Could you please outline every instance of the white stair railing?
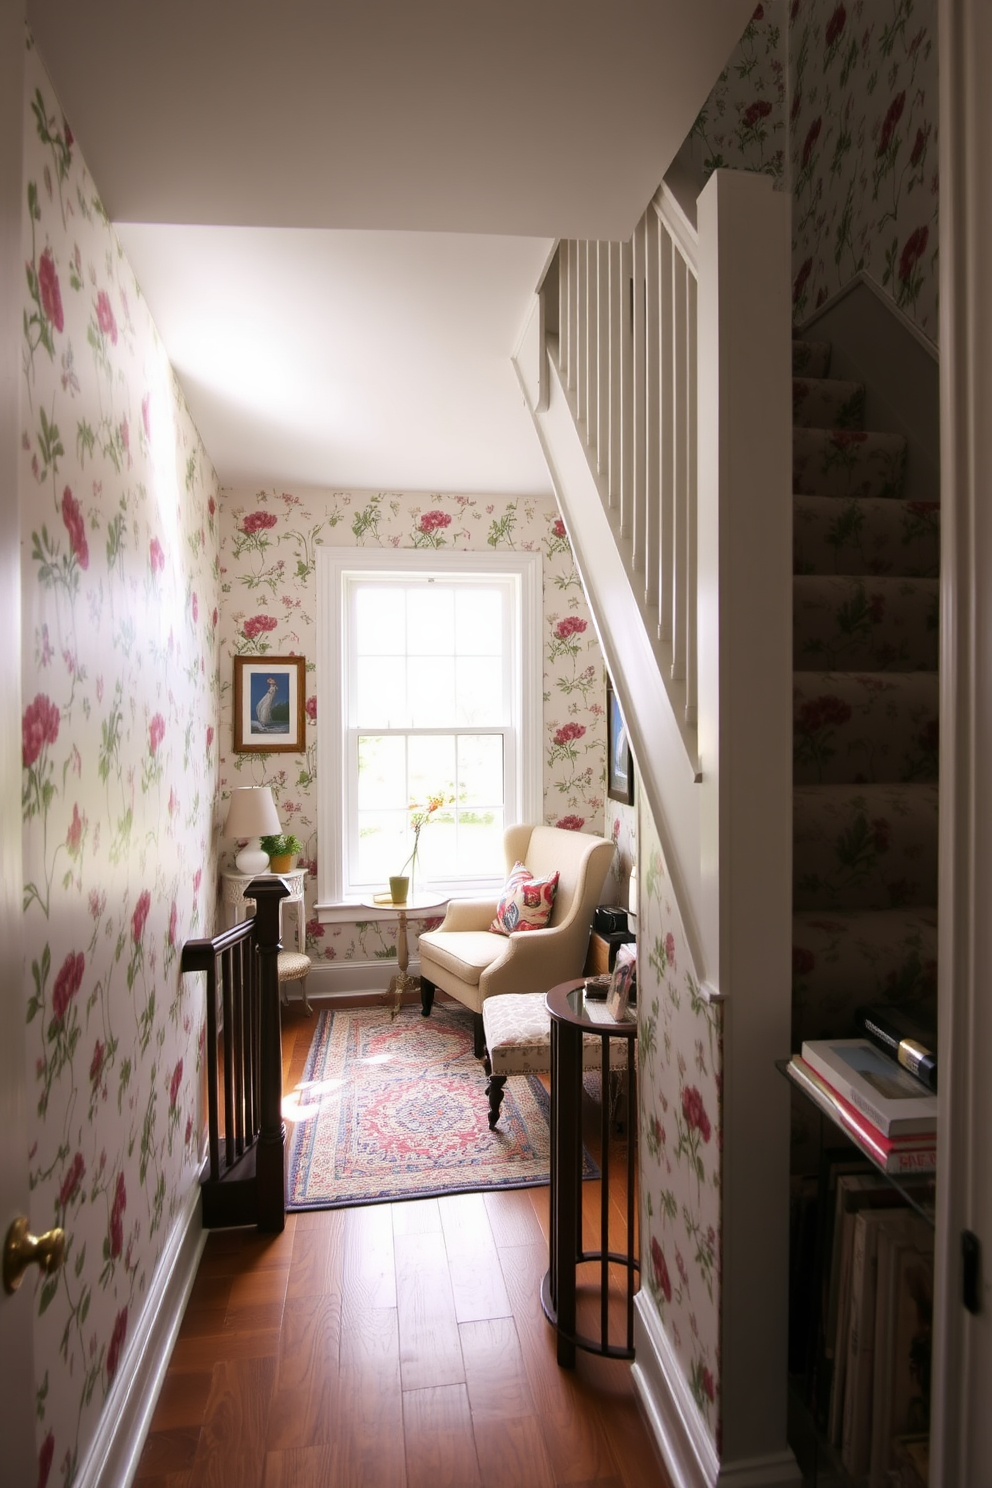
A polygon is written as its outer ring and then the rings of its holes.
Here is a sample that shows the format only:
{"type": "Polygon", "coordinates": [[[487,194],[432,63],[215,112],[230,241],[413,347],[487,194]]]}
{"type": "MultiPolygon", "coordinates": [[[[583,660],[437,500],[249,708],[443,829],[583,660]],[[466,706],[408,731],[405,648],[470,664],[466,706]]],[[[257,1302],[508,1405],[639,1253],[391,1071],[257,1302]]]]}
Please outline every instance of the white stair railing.
{"type": "Polygon", "coordinates": [[[557,364],[600,483],[604,503],[628,552],[628,570],[693,770],[697,769],[696,464],[696,367],[697,235],[668,188],[662,185],[628,243],[562,241],[557,258],[557,364]]]}
{"type": "Polygon", "coordinates": [[[786,798],[768,773],[784,769],[778,743],[755,758],[754,718],[782,708],[782,680],[788,675],[789,523],[788,261],[769,260],[789,248],[783,200],[766,177],[719,171],[700,198],[698,232],[666,185],[662,184],[627,243],[562,241],[549,265],[515,360],[546,456],[660,838],[697,969],[717,989],[722,956],[719,925],[720,885],[732,860],[725,828],[737,806],[714,805],[723,760],[753,770],[753,799],[786,798]],[[729,703],[742,679],[749,698],[728,733],[729,703]],[[745,636],[753,637],[753,654],[741,650],[745,636]]]}

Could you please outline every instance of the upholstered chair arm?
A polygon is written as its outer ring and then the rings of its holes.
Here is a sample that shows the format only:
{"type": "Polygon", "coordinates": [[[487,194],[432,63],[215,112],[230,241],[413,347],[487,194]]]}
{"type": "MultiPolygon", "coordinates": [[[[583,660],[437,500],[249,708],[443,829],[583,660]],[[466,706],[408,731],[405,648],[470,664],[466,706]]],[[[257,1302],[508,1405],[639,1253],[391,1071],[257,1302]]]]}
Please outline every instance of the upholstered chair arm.
{"type": "Polygon", "coordinates": [[[453,899],[449,901],[443,922],[437,928],[438,932],[459,931],[487,931],[494,917],[498,903],[498,898],[490,899],[453,899]]]}
{"type": "Polygon", "coordinates": [[[481,974],[479,986],[483,997],[512,992],[545,991],[564,980],[581,975],[588,943],[588,929],[578,924],[563,934],[560,927],[515,932],[507,937],[507,951],[481,974]]]}

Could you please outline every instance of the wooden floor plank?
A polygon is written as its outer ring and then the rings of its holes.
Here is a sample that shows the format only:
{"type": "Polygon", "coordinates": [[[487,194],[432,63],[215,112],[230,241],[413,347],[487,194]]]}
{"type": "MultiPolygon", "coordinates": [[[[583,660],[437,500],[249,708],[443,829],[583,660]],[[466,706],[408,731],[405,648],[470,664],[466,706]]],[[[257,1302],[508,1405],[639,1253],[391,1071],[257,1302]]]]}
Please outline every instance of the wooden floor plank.
{"type": "Polygon", "coordinates": [[[281,1344],[267,1442],[273,1448],[288,1448],[301,1441],[318,1444],[332,1440],[337,1413],[339,1374],[340,1301],[336,1294],[316,1293],[311,1297],[287,1301],[281,1335],[281,1344]]]}
{"type": "Polygon", "coordinates": [[[525,1189],[489,1191],[483,1197],[493,1235],[497,1247],[540,1241],[544,1238],[532,1201],[531,1190],[525,1189]]]}
{"type": "Polygon", "coordinates": [[[135,1480],[143,1485],[146,1478],[166,1477],[191,1472],[201,1431],[198,1425],[161,1431],[152,1430],[146,1439],[135,1480]]]}
{"type": "Polygon", "coordinates": [[[270,1359],[241,1359],[222,1362],[215,1367],[212,1387],[192,1466],[191,1488],[262,1488],[265,1448],[275,1377],[275,1361],[270,1359]]]}
{"type": "Polygon", "coordinates": [[[345,1211],[344,1241],[342,1266],[343,1296],[343,1322],[347,1326],[351,1310],[365,1311],[370,1307],[396,1308],[394,1247],[391,1205],[368,1205],[345,1211]]]}
{"type": "Polygon", "coordinates": [[[422,1389],[432,1384],[440,1386],[464,1383],[464,1367],[446,1254],[439,1236],[430,1233],[395,1236],[397,1310],[399,1323],[401,1377],[404,1391],[422,1389]]]}
{"type": "Polygon", "coordinates": [[[396,1203],[391,1206],[394,1236],[405,1234],[440,1234],[442,1227],[441,1217],[438,1198],[417,1199],[396,1203]]]}
{"type": "Polygon", "coordinates": [[[293,1248],[286,1295],[287,1301],[322,1293],[341,1294],[344,1257],[344,1238],[346,1212],[342,1210],[325,1211],[322,1225],[297,1228],[293,1248]]]}
{"type": "Polygon", "coordinates": [[[406,1477],[397,1313],[393,1310],[373,1309],[342,1336],[341,1361],[336,1418],[334,1476],[327,1480],[328,1484],[405,1488],[406,1477]]]}
{"type": "Polygon", "coordinates": [[[211,1369],[221,1361],[245,1358],[276,1358],[279,1350],[283,1308],[270,1309],[274,1317],[269,1326],[256,1328],[242,1325],[245,1320],[236,1318],[229,1323],[225,1309],[224,1322],[219,1332],[187,1335],[181,1330],[170,1361],[170,1368],[183,1369],[211,1369]]]}
{"type": "Polygon", "coordinates": [[[487,1211],[482,1194],[444,1196],[439,1205],[456,1318],[459,1323],[509,1316],[510,1308],[487,1211]]]}
{"type": "Polygon", "coordinates": [[[533,1409],[533,1399],[519,1338],[512,1317],[460,1324],[459,1328],[469,1401],[474,1425],[509,1420],[530,1415],[533,1409]]]}
{"type": "Polygon", "coordinates": [[[212,1382],[212,1368],[185,1372],[176,1370],[169,1371],[161,1389],[151,1422],[151,1431],[165,1431],[178,1427],[201,1427],[212,1382]]]}
{"type": "Polygon", "coordinates": [[[452,1384],[405,1391],[403,1399],[404,1438],[408,1488],[481,1488],[481,1479],[467,1394],[464,1385],[452,1384]]]}
{"type": "Polygon", "coordinates": [[[534,1415],[480,1422],[472,1415],[482,1484],[482,1488],[539,1488],[555,1488],[555,1480],[548,1458],[539,1422],[534,1415]]]}

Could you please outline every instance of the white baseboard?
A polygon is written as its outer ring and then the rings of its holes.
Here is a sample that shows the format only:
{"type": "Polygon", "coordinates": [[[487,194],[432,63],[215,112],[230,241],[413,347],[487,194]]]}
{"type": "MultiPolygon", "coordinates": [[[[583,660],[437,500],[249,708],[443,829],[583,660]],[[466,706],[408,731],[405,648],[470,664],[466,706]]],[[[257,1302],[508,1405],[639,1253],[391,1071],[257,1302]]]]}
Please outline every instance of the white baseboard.
{"type": "Polygon", "coordinates": [[[634,1298],[634,1331],[635,1361],[632,1367],[632,1378],[659,1452],[676,1488],[714,1488],[718,1481],[720,1463],[714,1442],[701,1415],[648,1294],[642,1289],[634,1298]]]}
{"type": "Polygon", "coordinates": [[[117,1488],[129,1488],[134,1478],[155,1407],[207,1236],[200,1223],[200,1189],[194,1181],[160,1262],[138,1323],[103,1408],[95,1437],[75,1480],[76,1488],[100,1488],[111,1483],[117,1488]]]}
{"type": "MultiPolygon", "coordinates": [[[[397,974],[398,966],[395,959],[374,962],[338,961],[314,961],[307,979],[307,992],[309,999],[352,993],[378,991],[385,994],[392,977],[397,974]]],[[[408,974],[415,976],[419,974],[419,962],[412,957],[408,967],[408,974]]],[[[294,988],[289,986],[289,997],[294,997],[294,988]]]]}
{"type": "Polygon", "coordinates": [[[659,1454],[676,1488],[799,1488],[803,1478],[789,1448],[757,1458],[721,1462],[714,1443],[647,1293],[643,1290],[635,1297],[634,1336],[636,1358],[632,1368],[633,1381],[659,1454]]]}

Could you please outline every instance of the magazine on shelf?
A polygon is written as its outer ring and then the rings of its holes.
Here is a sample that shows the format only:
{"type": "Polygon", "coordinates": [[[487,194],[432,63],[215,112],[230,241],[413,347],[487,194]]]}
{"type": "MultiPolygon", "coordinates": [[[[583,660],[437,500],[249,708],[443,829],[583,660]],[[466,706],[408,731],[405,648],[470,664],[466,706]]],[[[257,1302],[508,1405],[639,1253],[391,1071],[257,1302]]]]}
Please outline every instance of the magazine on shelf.
{"type": "Polygon", "coordinates": [[[935,1133],[937,1118],[937,1096],[927,1092],[917,1080],[867,1038],[804,1041],[801,1056],[836,1092],[865,1115],[883,1136],[935,1133]]]}
{"type": "Polygon", "coordinates": [[[863,1114],[835,1090],[800,1056],[792,1056],[786,1069],[789,1078],[838,1124],[884,1172],[902,1176],[933,1173],[936,1168],[936,1136],[934,1132],[887,1137],[869,1122],[863,1114]]]}
{"type": "Polygon", "coordinates": [[[833,1347],[833,1360],[827,1434],[834,1446],[841,1447],[846,1374],[850,1347],[851,1299],[854,1265],[854,1235],[858,1214],[865,1210],[890,1210],[905,1205],[905,1199],[889,1180],[873,1169],[869,1172],[841,1175],[837,1182],[836,1214],[831,1255],[831,1281],[827,1316],[833,1347]]]}

